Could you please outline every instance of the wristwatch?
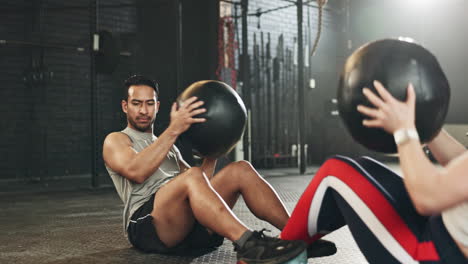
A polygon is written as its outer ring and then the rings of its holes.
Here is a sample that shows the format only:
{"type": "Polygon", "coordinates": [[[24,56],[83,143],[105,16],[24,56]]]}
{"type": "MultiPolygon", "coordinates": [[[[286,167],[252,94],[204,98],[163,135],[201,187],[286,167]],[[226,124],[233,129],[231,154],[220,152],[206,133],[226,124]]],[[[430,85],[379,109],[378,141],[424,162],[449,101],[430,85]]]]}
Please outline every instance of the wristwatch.
{"type": "Polygon", "coordinates": [[[400,129],[396,131],[395,131],[393,135],[396,145],[400,145],[412,139],[414,139],[419,141],[419,137],[418,132],[414,129],[400,129]]]}

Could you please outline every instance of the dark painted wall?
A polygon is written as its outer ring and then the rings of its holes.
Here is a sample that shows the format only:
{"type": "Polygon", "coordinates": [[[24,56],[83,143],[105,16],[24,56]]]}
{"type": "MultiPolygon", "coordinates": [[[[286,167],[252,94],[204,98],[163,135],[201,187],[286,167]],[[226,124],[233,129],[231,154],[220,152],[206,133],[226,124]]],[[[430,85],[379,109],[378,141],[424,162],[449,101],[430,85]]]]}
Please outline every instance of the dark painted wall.
{"type": "Polygon", "coordinates": [[[97,12],[91,5],[96,1],[78,0],[64,2],[56,0],[14,1],[4,0],[0,9],[0,40],[8,40],[0,44],[0,80],[2,84],[0,95],[3,100],[0,109],[2,113],[0,138],[0,187],[9,188],[14,183],[38,183],[42,187],[62,179],[69,181],[76,179],[88,187],[90,182],[92,139],[97,141],[99,183],[110,183],[102,161],[102,142],[108,133],[122,129],[126,124],[120,105],[122,82],[131,74],[142,73],[157,79],[161,85],[161,108],[156,125],[160,131],[167,125],[170,105],[181,89],[197,79],[213,79],[216,66],[216,21],[218,14],[218,3],[214,0],[199,2],[182,0],[182,64],[177,62],[177,30],[176,1],[115,0],[100,0],[97,12]],[[89,52],[91,35],[95,31],[91,26],[97,14],[97,30],[111,31],[122,53],[119,57],[119,64],[111,74],[96,73],[95,87],[96,103],[96,132],[91,132],[91,57],[89,52]],[[52,74],[52,78],[44,85],[26,85],[23,80],[38,65],[42,65],[45,72],[52,74]],[[11,40],[32,42],[36,45],[14,44],[11,40]],[[47,43],[62,47],[40,47],[47,43]],[[85,51],[78,51],[77,47],[82,47],[85,51]]]}
{"type": "MultiPolygon", "coordinates": [[[[89,71],[89,54],[70,48],[42,48],[37,45],[24,45],[10,44],[10,41],[28,41],[37,43],[44,42],[78,47],[89,42],[89,16],[86,8],[78,8],[66,12],[59,9],[42,10],[39,1],[3,1],[0,18],[0,39],[7,40],[7,44],[0,45],[0,79],[2,83],[1,95],[3,99],[2,108],[2,128],[0,144],[0,167],[2,171],[0,178],[33,181],[56,177],[66,177],[70,175],[79,175],[89,171],[90,161],[86,158],[90,151],[90,139],[89,118],[90,114],[89,71]],[[44,84],[26,85],[23,79],[39,69],[42,60],[43,73],[53,73],[53,81],[44,84]]],[[[43,1],[44,5],[53,5],[62,2],[58,1],[43,1]]],[[[87,1],[76,1],[77,4],[87,5],[87,1]]]]}
{"type": "MultiPolygon", "coordinates": [[[[122,81],[132,73],[144,73],[158,79],[161,84],[162,108],[157,121],[158,133],[167,125],[170,104],[184,87],[197,79],[215,79],[216,66],[218,0],[202,1],[182,0],[182,56],[179,62],[177,55],[177,6],[174,0],[117,0],[99,0],[98,29],[111,31],[124,52],[120,57],[120,62],[113,74],[97,74],[96,86],[97,104],[97,133],[91,133],[91,74],[89,48],[93,10],[89,0],[60,1],[56,0],[15,1],[3,0],[0,10],[0,40],[12,40],[54,44],[68,48],[42,48],[37,45],[22,45],[0,42],[0,95],[3,100],[0,109],[2,113],[0,138],[0,185],[12,182],[30,182],[49,183],[57,179],[89,179],[91,164],[91,144],[93,137],[100,143],[109,132],[121,129],[126,124],[120,108],[120,92],[122,81]],[[46,85],[26,85],[23,79],[40,66],[42,62],[44,72],[54,74],[46,85]],[[84,47],[86,51],[78,51],[77,47],[84,47]]],[[[310,68],[306,83],[311,78],[316,79],[316,89],[306,88],[306,125],[309,162],[320,163],[327,157],[334,154],[381,156],[364,149],[351,140],[338,117],[329,114],[334,107],[330,100],[335,97],[339,74],[346,56],[363,43],[380,38],[404,35],[414,38],[435,53],[446,72],[452,87],[452,101],[448,118],[450,123],[465,123],[464,107],[467,96],[465,87],[467,54],[463,53],[467,35],[465,11],[468,3],[462,0],[435,1],[381,0],[338,0],[329,2],[325,11],[321,39],[316,55],[310,59],[310,68]]],[[[270,33],[272,57],[277,56],[276,48],[280,34],[290,51],[294,50],[296,34],[296,9],[294,6],[257,17],[249,15],[249,54],[253,53],[253,36],[270,33]]],[[[313,40],[317,31],[317,8],[305,8],[304,22],[309,41],[313,40]]],[[[287,5],[288,1],[274,0],[250,0],[249,13],[287,5]]],[[[288,118],[296,118],[294,102],[280,101],[275,107],[282,111],[290,111],[288,118]]],[[[99,163],[102,182],[108,182],[103,166],[99,163]]],[[[291,90],[295,88],[296,83],[291,83],[291,90]]]]}

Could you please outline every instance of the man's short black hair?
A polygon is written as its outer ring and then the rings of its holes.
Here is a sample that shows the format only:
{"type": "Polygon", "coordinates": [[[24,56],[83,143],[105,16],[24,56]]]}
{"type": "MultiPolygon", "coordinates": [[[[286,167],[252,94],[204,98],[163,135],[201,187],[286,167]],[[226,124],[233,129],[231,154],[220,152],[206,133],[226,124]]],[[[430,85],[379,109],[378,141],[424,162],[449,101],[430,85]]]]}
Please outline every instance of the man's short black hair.
{"type": "Polygon", "coordinates": [[[157,100],[159,97],[159,84],[154,80],[153,80],[141,75],[133,75],[124,81],[124,87],[125,87],[122,99],[126,101],[128,98],[128,89],[133,85],[145,85],[151,87],[155,90],[157,100]]]}

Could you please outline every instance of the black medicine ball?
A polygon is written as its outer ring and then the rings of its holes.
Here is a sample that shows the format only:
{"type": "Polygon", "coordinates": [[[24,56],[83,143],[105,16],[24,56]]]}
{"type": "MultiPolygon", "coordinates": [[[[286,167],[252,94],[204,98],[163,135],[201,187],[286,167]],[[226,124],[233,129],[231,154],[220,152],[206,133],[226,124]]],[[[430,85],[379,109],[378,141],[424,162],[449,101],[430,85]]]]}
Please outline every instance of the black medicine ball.
{"type": "Polygon", "coordinates": [[[440,130],[444,122],[448,109],[450,93],[449,83],[436,58],[428,50],[409,39],[385,39],[366,44],[355,51],[346,61],[340,78],[337,97],[339,113],[352,137],[359,143],[372,150],[387,153],[395,153],[397,149],[392,136],[381,129],[363,127],[362,122],[365,117],[356,110],[358,104],[374,107],[361,92],[365,86],[378,95],[373,85],[374,80],[380,81],[397,100],[406,100],[408,82],[412,83],[415,89],[416,97],[416,126],[422,143],[433,139],[440,130]]]}
{"type": "Polygon", "coordinates": [[[200,108],[204,108],[208,111],[194,117],[206,118],[206,122],[193,124],[183,135],[189,139],[193,146],[194,150],[204,157],[209,157],[216,158],[226,154],[232,150],[241,137],[245,128],[247,119],[246,108],[242,100],[235,90],[225,83],[218,81],[208,80],[206,81],[199,81],[192,84],[178,97],[177,101],[179,104],[191,97],[196,96],[199,100],[204,101],[204,105],[200,108]]]}

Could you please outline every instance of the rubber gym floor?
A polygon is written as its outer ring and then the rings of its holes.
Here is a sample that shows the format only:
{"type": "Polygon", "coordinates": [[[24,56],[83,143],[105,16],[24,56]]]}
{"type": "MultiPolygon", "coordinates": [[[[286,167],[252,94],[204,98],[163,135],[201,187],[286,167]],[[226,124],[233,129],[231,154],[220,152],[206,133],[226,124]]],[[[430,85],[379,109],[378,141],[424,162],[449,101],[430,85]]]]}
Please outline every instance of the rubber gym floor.
{"type": "MultiPolygon", "coordinates": [[[[134,249],[124,237],[122,226],[122,212],[123,206],[113,187],[95,189],[84,189],[65,191],[40,191],[0,192],[0,205],[2,213],[0,215],[0,263],[81,263],[210,263],[217,264],[222,263],[236,264],[235,253],[231,242],[226,240],[222,246],[214,252],[198,257],[176,257],[142,253],[134,249]]],[[[291,211],[305,188],[312,178],[318,167],[308,167],[306,175],[299,175],[298,169],[283,169],[261,170],[261,175],[271,183],[287,206],[291,211]]],[[[334,256],[310,259],[308,263],[323,264],[334,264],[338,263],[359,264],[367,263],[365,259],[359,250],[346,226],[324,237],[336,243],[339,251],[334,256]]],[[[257,230],[265,228],[273,231],[269,235],[275,235],[280,232],[270,225],[255,218],[241,199],[234,209],[235,214],[250,227],[257,230]]]]}

